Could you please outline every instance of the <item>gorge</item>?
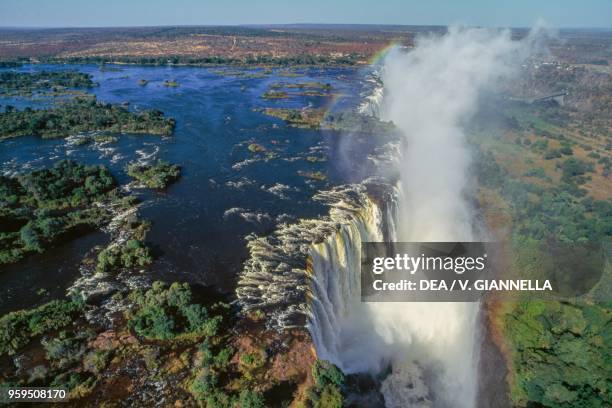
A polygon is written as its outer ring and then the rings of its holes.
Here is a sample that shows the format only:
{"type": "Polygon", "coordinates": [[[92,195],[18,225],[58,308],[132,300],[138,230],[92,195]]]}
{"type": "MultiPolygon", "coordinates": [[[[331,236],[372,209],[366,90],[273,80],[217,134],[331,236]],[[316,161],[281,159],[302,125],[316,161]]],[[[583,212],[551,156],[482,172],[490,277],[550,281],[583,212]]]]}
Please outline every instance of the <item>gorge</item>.
{"type": "Polygon", "coordinates": [[[516,68],[533,50],[535,33],[520,41],[512,41],[509,31],[454,28],[442,36],[422,37],[409,53],[397,47],[390,50],[381,65],[375,68],[381,85],[363,103],[360,111],[394,123],[400,134],[399,146],[386,146],[385,152],[395,151],[393,171],[383,171],[380,177],[316,195],[330,207],[329,217],[319,220],[303,220],[296,225],[282,227],[273,236],[250,241],[251,256],[239,285],[238,295],[247,307],[275,308],[272,326],[287,328],[304,319],[319,358],[330,361],[347,373],[369,373],[380,380],[380,389],[387,407],[423,406],[475,407],[477,398],[479,349],[479,303],[448,303],[362,303],[360,299],[360,260],[361,242],[392,241],[474,241],[487,239],[486,228],[478,221],[471,200],[474,193],[469,171],[471,159],[463,125],[477,112],[479,96],[512,76],[516,68]],[[287,263],[287,259],[297,260],[295,264],[287,263]]]}

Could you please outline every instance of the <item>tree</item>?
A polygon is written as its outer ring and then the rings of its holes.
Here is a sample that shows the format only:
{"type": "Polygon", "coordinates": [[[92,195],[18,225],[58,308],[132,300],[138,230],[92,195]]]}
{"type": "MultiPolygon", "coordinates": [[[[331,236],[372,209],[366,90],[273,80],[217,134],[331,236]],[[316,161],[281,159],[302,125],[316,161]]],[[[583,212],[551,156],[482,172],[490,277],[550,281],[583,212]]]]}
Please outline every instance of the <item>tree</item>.
{"type": "Polygon", "coordinates": [[[259,393],[249,390],[242,390],[239,396],[239,400],[238,404],[239,408],[265,408],[265,402],[263,396],[259,393]]]}
{"type": "Polygon", "coordinates": [[[26,225],[21,228],[20,233],[20,238],[23,243],[26,250],[33,251],[42,252],[42,246],[37,232],[36,231],[32,222],[28,222],[26,225]]]}

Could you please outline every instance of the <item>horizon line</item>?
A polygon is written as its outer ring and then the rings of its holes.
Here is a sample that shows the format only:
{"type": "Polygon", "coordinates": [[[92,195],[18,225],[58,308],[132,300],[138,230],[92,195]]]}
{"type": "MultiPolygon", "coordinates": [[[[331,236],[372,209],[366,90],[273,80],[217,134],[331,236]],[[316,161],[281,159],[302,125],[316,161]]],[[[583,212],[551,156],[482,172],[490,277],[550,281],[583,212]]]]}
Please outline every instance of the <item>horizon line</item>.
{"type": "MultiPolygon", "coordinates": [[[[107,26],[49,25],[50,26],[22,25],[18,26],[0,25],[0,29],[44,30],[47,29],[116,29],[137,28],[178,27],[249,27],[256,28],[279,27],[304,26],[333,26],[340,27],[344,26],[385,27],[447,27],[455,25],[459,25],[467,27],[484,28],[528,29],[530,29],[530,26],[495,26],[475,25],[451,23],[452,24],[402,24],[380,23],[251,23],[241,23],[239,24],[164,24],[150,25],[146,24],[107,26]]],[[[558,30],[593,30],[612,31],[612,27],[606,26],[575,26],[553,27],[558,30]]]]}

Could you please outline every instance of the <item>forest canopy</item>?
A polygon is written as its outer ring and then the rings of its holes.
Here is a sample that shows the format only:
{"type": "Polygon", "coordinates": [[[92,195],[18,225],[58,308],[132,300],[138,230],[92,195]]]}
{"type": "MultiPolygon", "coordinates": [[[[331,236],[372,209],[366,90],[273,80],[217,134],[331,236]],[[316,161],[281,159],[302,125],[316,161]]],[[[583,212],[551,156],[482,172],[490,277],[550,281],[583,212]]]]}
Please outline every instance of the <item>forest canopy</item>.
{"type": "Polygon", "coordinates": [[[92,81],[92,77],[90,74],[74,71],[62,71],[54,72],[44,71],[32,73],[8,71],[0,73],[0,95],[10,95],[15,94],[28,95],[34,92],[52,90],[56,91],[62,88],[91,88],[97,85],[92,81]]]}
{"type": "Polygon", "coordinates": [[[19,110],[7,105],[4,112],[0,114],[0,140],[4,138],[32,135],[47,138],[60,138],[83,132],[133,133],[142,134],[168,135],[172,134],[176,121],[171,118],[165,118],[163,113],[158,110],[147,110],[139,112],[132,112],[124,107],[97,101],[94,97],[75,99],[50,108],[37,110],[29,108],[19,110]]]}
{"type": "Polygon", "coordinates": [[[53,168],[33,171],[16,177],[0,176],[0,232],[0,264],[14,262],[22,258],[28,253],[41,252],[70,235],[78,234],[101,224],[107,219],[108,215],[104,209],[91,203],[112,199],[116,184],[108,169],[103,166],[89,166],[67,160],[63,160],[56,163],[53,168]]]}

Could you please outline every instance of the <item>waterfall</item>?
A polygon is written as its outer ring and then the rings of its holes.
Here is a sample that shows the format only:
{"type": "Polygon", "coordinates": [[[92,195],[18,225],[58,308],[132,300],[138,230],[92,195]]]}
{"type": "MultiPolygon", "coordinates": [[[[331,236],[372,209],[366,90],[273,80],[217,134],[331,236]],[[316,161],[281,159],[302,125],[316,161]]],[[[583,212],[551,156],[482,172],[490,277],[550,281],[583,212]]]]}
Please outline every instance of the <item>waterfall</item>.
{"type": "Polygon", "coordinates": [[[319,358],[328,360],[339,366],[345,373],[368,372],[377,376],[390,367],[393,371],[383,380],[381,390],[384,394],[387,407],[430,406],[435,399],[435,406],[473,406],[476,392],[475,384],[477,355],[475,348],[478,304],[465,303],[362,303],[360,299],[360,242],[394,240],[401,192],[394,187],[383,203],[368,199],[351,220],[321,242],[313,244],[309,251],[309,271],[311,278],[310,316],[307,326],[311,334],[319,358]]]}
{"type": "Polygon", "coordinates": [[[321,242],[313,244],[309,252],[312,293],[310,304],[311,313],[308,328],[311,334],[319,357],[331,361],[339,366],[346,372],[366,371],[367,365],[350,364],[358,358],[346,358],[352,354],[361,352],[361,345],[352,341],[359,338],[359,331],[369,329],[359,325],[360,315],[364,308],[360,301],[360,284],[361,242],[376,241],[383,241],[382,211],[369,197],[365,202],[365,207],[361,209],[349,223],[342,225],[336,233],[321,242]]]}
{"type": "MultiPolygon", "coordinates": [[[[329,215],[316,219],[302,219],[292,224],[282,224],[270,235],[263,237],[249,237],[248,247],[250,254],[239,277],[236,294],[245,314],[255,309],[266,312],[268,328],[279,330],[297,327],[310,327],[314,337],[323,338],[323,334],[319,334],[319,324],[312,324],[315,319],[323,319],[326,308],[331,308],[343,301],[340,290],[351,295],[345,299],[351,302],[359,298],[359,286],[355,286],[355,279],[359,280],[359,262],[361,239],[383,240],[385,219],[388,212],[386,203],[393,201],[394,188],[383,179],[369,179],[362,183],[338,186],[330,190],[317,192],[312,199],[329,207],[329,215]],[[315,310],[318,299],[325,303],[315,310]],[[336,263],[343,266],[336,272],[336,263]],[[337,279],[342,273],[342,280],[337,279]],[[329,289],[329,297],[325,291],[329,289]]],[[[351,310],[347,304],[343,308],[346,313],[351,310]]],[[[323,341],[316,343],[323,347],[328,343],[323,341]]]]}
{"type": "Polygon", "coordinates": [[[380,117],[380,112],[383,95],[383,86],[380,77],[380,73],[378,70],[374,70],[366,77],[366,81],[372,84],[372,88],[368,95],[364,95],[362,102],[357,109],[359,113],[370,116],[380,117]]]}
{"type": "Polygon", "coordinates": [[[381,381],[386,407],[426,406],[449,407],[473,407],[476,403],[478,352],[478,303],[359,303],[359,245],[352,241],[378,240],[383,230],[395,240],[411,242],[432,241],[472,241],[478,239],[473,210],[467,197],[475,195],[468,188],[470,156],[463,127],[477,109],[479,94],[511,75],[534,42],[530,35],[523,41],[512,41],[509,31],[502,31],[451,27],[445,35],[419,38],[413,50],[392,50],[375,76],[380,83],[360,107],[362,112],[394,123],[402,137],[397,149],[394,163],[399,176],[398,201],[392,224],[365,224],[366,219],[356,219],[354,225],[345,226],[337,236],[313,247],[311,256],[313,264],[313,292],[311,330],[320,356],[334,362],[347,372],[368,372],[381,376],[389,366],[392,371],[381,381]]]}
{"type": "Polygon", "coordinates": [[[463,128],[477,110],[479,94],[509,77],[529,53],[529,48],[538,42],[530,35],[520,41],[513,41],[509,31],[451,27],[445,35],[419,38],[413,50],[390,52],[373,81],[378,85],[359,108],[362,113],[393,122],[401,136],[399,140],[389,141],[368,158],[389,178],[340,187],[314,196],[329,207],[329,216],[318,220],[300,220],[297,224],[281,226],[272,236],[249,241],[250,255],[236,292],[246,311],[256,308],[269,311],[269,326],[276,328],[299,326],[308,328],[319,357],[335,363],[346,373],[370,373],[379,379],[386,407],[475,407],[478,378],[478,303],[420,303],[416,302],[366,303],[360,299],[360,243],[370,241],[473,241],[479,238],[469,198],[475,194],[468,189],[470,157],[463,128]]]}

